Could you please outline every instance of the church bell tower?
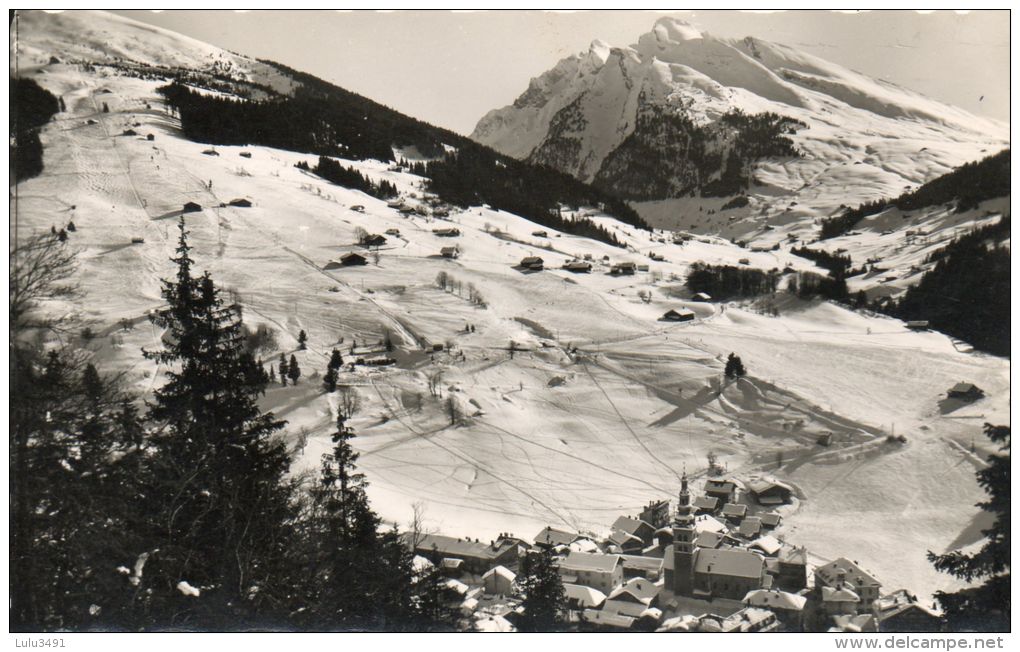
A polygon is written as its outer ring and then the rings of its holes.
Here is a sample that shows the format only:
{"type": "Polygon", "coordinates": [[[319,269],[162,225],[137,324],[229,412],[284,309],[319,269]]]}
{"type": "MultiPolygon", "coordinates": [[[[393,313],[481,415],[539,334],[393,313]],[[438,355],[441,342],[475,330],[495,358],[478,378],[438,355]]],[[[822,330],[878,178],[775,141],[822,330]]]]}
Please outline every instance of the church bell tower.
{"type": "Polygon", "coordinates": [[[694,540],[695,532],[693,511],[686,473],[685,471],[681,480],[681,488],[678,498],[676,514],[673,524],[673,553],[674,557],[673,590],[676,595],[691,596],[693,591],[693,570],[694,540]]]}

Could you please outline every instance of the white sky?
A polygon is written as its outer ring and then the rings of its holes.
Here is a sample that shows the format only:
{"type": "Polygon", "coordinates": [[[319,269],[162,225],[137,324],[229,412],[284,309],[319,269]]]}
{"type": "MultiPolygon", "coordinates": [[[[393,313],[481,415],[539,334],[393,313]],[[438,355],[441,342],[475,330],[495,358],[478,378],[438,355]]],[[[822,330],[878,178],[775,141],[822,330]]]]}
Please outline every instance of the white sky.
{"type": "Polygon", "coordinates": [[[617,46],[633,44],[662,14],[676,15],[716,35],[741,38],[748,35],[793,46],[834,62],[992,118],[1009,121],[1009,11],[934,12],[886,11],[851,13],[807,10],[765,13],[726,11],[584,11],[561,13],[537,11],[451,12],[444,11],[350,12],[318,11],[122,11],[116,13],[171,29],[236,52],[276,61],[315,75],[418,118],[467,134],[486,111],[509,104],[526,89],[529,80],[553,66],[559,59],[585,49],[596,38],[617,46]]]}

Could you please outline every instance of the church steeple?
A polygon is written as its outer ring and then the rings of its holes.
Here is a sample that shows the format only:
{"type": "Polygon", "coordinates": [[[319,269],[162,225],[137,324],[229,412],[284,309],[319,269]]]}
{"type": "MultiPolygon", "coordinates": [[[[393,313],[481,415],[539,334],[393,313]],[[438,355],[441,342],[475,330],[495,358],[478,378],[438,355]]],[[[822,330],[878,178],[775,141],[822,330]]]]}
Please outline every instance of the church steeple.
{"type": "Polygon", "coordinates": [[[693,560],[694,550],[695,522],[686,472],[683,472],[676,513],[673,525],[674,585],[674,592],[679,595],[691,595],[693,587],[693,560]]]}

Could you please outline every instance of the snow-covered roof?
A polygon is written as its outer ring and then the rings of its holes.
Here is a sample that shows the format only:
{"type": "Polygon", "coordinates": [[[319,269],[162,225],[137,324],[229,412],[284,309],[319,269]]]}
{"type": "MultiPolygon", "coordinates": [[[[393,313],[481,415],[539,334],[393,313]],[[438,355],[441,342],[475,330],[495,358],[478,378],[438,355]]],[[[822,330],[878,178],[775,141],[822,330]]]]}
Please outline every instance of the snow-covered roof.
{"type": "Polygon", "coordinates": [[[769,555],[774,555],[780,550],[782,545],[780,541],[771,535],[765,535],[756,539],[749,544],[749,547],[757,548],[769,555]]]}
{"type": "Polygon", "coordinates": [[[764,564],[763,557],[751,551],[735,549],[708,549],[700,548],[695,551],[695,557],[694,568],[695,572],[751,578],[758,578],[762,575],[764,564]]]}
{"type": "Polygon", "coordinates": [[[799,611],[803,609],[807,602],[807,597],[778,590],[770,590],[760,589],[748,592],[743,599],[743,603],[750,606],[774,609],[779,609],[791,611],[799,611]]]}
{"type": "Polygon", "coordinates": [[[483,575],[483,579],[497,575],[506,579],[512,582],[516,579],[516,574],[502,565],[497,565],[489,570],[483,575]]]}
{"type": "Polygon", "coordinates": [[[563,584],[565,594],[568,599],[575,600],[583,607],[598,608],[606,599],[606,595],[600,591],[590,587],[574,584],[563,584]]]}
{"type": "Polygon", "coordinates": [[[560,569],[570,571],[584,571],[611,572],[615,570],[620,561],[620,556],[616,554],[595,554],[571,551],[566,558],[562,558],[559,562],[560,569]]]}

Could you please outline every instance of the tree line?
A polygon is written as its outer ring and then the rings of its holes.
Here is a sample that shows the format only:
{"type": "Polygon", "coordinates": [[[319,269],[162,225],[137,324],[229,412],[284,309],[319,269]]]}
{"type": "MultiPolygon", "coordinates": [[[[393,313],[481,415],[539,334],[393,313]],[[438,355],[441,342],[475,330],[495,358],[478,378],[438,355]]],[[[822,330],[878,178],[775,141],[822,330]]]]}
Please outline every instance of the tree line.
{"type": "Polygon", "coordinates": [[[34,80],[11,76],[9,83],[10,95],[9,130],[13,137],[9,149],[9,164],[17,182],[39,175],[43,168],[43,147],[39,137],[39,131],[60,109],[58,98],[38,85],[34,80]]]}
{"type": "Polygon", "coordinates": [[[775,293],[780,276],[779,270],[774,269],[767,271],[754,268],[723,265],[712,265],[701,262],[695,262],[691,266],[686,279],[686,286],[693,293],[703,292],[709,295],[715,300],[725,300],[736,297],[743,298],[775,293]]]}
{"type": "Polygon", "coordinates": [[[304,160],[296,164],[297,168],[310,171],[328,181],[344,187],[362,191],[371,196],[382,199],[389,199],[397,196],[398,192],[394,183],[384,180],[376,183],[352,166],[343,166],[340,162],[325,156],[320,156],[316,165],[311,168],[304,160]]]}
{"type": "Polygon", "coordinates": [[[842,214],[822,221],[820,239],[837,237],[850,231],[866,217],[877,214],[893,206],[906,211],[955,202],[955,212],[963,212],[977,207],[981,201],[1010,195],[1010,152],[1008,148],[998,153],[975,162],[969,162],[950,172],[924,184],[913,191],[905,193],[894,199],[883,199],[864,203],[855,208],[846,208],[842,214]]]}

